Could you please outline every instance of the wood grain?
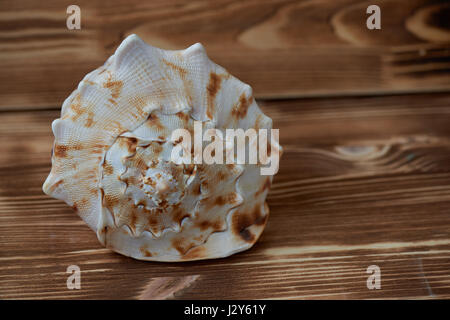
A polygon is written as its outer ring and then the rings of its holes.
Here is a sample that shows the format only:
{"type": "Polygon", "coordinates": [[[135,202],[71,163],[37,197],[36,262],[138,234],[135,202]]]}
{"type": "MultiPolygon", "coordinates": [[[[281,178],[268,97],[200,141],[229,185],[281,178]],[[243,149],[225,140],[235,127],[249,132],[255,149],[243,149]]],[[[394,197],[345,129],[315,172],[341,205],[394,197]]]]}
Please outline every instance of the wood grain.
{"type": "Polygon", "coordinates": [[[82,16],[82,30],[69,31],[66,27],[66,7],[73,3],[69,0],[37,1],[4,0],[0,4],[0,108],[6,110],[49,108],[60,105],[86,73],[101,65],[127,34],[136,33],[149,43],[167,49],[184,48],[196,42],[202,42],[211,58],[228,69],[233,74],[252,85],[256,98],[301,97],[331,95],[355,95],[412,92],[448,91],[450,87],[450,7],[447,1],[411,0],[364,1],[348,0],[333,1],[249,0],[190,1],[172,0],[143,1],[137,0],[114,0],[106,2],[98,0],[78,0],[82,16]],[[372,4],[380,5],[382,15],[382,30],[368,30],[366,26],[366,7],[372,4]]]}
{"type": "Polygon", "coordinates": [[[43,195],[41,186],[50,169],[51,121],[58,116],[58,111],[0,112],[0,178],[0,299],[20,298],[157,299],[166,298],[189,299],[307,299],[450,298],[450,93],[366,97],[351,97],[271,101],[260,101],[263,110],[274,119],[274,126],[280,129],[280,138],[285,151],[269,197],[271,215],[262,237],[252,249],[225,259],[184,263],[152,263],[137,261],[114,253],[100,246],[95,235],[66,204],[43,195]],[[73,264],[78,265],[82,270],[81,290],[68,290],[66,268],[73,264]],[[367,267],[374,264],[381,268],[381,290],[367,290],[367,267]]]}

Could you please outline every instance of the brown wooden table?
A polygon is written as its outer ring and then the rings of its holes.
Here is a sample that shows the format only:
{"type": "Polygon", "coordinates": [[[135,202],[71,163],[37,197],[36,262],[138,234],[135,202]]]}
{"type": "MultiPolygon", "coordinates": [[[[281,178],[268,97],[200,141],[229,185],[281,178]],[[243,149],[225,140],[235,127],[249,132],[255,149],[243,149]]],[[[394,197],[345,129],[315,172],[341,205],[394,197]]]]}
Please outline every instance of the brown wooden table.
{"type": "Polygon", "coordinates": [[[270,1],[124,1],[78,0],[82,16],[82,30],[66,30],[66,8],[72,1],[27,1],[4,0],[0,6],[0,299],[88,298],[273,299],[309,299],[450,298],[450,5],[445,1],[270,1]],[[51,121],[58,117],[61,104],[85,74],[103,63],[125,36],[135,32],[150,44],[166,48],[183,48],[195,42],[202,42],[211,58],[254,87],[254,93],[263,111],[273,118],[284,149],[281,166],[268,197],[271,213],[266,230],[254,248],[225,259],[184,263],[158,263],[137,261],[114,253],[100,246],[95,235],[68,206],[43,194],[41,187],[50,169],[50,153],[52,145],[51,121]],[[368,4],[378,4],[382,11],[382,30],[368,30],[365,26],[368,4]],[[81,267],[81,290],[68,290],[66,269],[70,264],[81,267]],[[378,265],[381,271],[381,290],[369,290],[366,285],[369,265],[378,265]]]}

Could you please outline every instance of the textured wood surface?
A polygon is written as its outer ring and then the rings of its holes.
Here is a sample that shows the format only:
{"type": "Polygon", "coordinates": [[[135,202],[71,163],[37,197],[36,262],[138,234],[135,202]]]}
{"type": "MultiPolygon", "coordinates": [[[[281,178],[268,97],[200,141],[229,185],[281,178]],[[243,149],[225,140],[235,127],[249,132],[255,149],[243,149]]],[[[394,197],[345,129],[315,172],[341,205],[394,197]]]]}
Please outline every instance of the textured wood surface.
{"type": "Polygon", "coordinates": [[[386,0],[382,1],[334,0],[291,1],[287,0],[215,1],[151,0],[80,0],[82,30],[70,31],[66,28],[66,7],[74,2],[67,0],[31,1],[1,0],[0,8],[0,299],[88,298],[171,299],[263,299],[450,298],[450,4],[444,0],[386,0]],[[168,49],[183,48],[196,42],[203,43],[212,59],[252,86],[261,106],[279,129],[284,152],[280,169],[268,198],[271,214],[262,237],[252,249],[225,259],[185,263],[145,263],[121,256],[101,247],[95,235],[68,206],[43,194],[41,187],[50,169],[50,155],[52,143],[51,121],[59,116],[59,107],[85,74],[103,63],[126,35],[136,33],[150,44],[168,49]],[[382,30],[366,29],[366,7],[375,3],[381,7],[382,30]],[[81,267],[81,290],[68,290],[66,269],[70,264],[81,267]],[[377,264],[381,270],[381,290],[368,290],[366,268],[377,264]]]}
{"type": "Polygon", "coordinates": [[[448,1],[412,0],[362,1],[354,0],[315,0],[311,1],[267,0],[238,1],[234,0],[203,1],[165,0],[146,1],[136,0],[80,0],[75,3],[81,7],[81,30],[69,31],[66,27],[66,7],[74,2],[70,0],[1,0],[0,8],[0,109],[7,110],[47,108],[60,105],[86,73],[101,65],[127,34],[136,33],[149,43],[164,48],[183,48],[196,42],[202,42],[213,60],[224,66],[233,74],[252,85],[256,98],[298,97],[332,95],[351,95],[414,92],[446,91],[450,90],[450,7],[448,1]],[[381,7],[382,30],[367,30],[366,25],[366,8],[374,3],[381,7]]]}
{"type": "Polygon", "coordinates": [[[259,101],[264,111],[273,118],[275,127],[280,129],[280,136],[285,152],[281,161],[281,167],[268,198],[271,214],[263,236],[252,249],[225,259],[185,263],[145,263],[121,256],[101,247],[94,234],[66,204],[43,195],[41,186],[50,169],[50,152],[53,139],[50,124],[59,114],[58,110],[11,112],[0,112],[0,298],[133,298],[142,299],[231,298],[242,299],[289,298],[295,299],[414,298],[450,298],[450,93],[429,94],[259,101]],[[81,269],[81,290],[67,290],[66,267],[77,264],[81,269]],[[366,268],[377,264],[381,269],[381,290],[368,290],[366,268]]]}

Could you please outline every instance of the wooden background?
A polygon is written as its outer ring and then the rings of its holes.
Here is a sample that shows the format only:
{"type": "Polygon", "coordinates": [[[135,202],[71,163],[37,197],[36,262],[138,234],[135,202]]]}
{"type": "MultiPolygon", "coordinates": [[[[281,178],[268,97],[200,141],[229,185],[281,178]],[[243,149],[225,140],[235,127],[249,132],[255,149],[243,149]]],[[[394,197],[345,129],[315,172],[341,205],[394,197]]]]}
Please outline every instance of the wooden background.
{"type": "Polygon", "coordinates": [[[1,0],[0,8],[0,299],[86,298],[195,299],[321,299],[450,298],[450,5],[448,1],[400,0],[372,1],[339,0],[279,1],[192,1],[92,0],[64,1],[1,0]],[[101,247],[95,236],[68,206],[43,194],[40,188],[50,169],[50,152],[52,144],[51,121],[58,117],[61,104],[86,73],[102,64],[127,34],[136,33],[150,44],[166,48],[183,48],[196,42],[203,42],[211,58],[254,88],[254,93],[263,111],[273,118],[285,151],[268,200],[271,214],[267,227],[258,243],[250,250],[225,259],[185,263],[160,263],[142,262],[121,256],[101,247]],[[66,7],[76,3],[81,7],[82,30],[69,31],[66,27],[66,7]],[[382,30],[368,30],[365,25],[367,5],[376,4],[381,8],[382,30]],[[66,268],[74,263],[82,269],[81,290],[68,290],[66,268]],[[378,265],[381,269],[381,290],[367,290],[368,265],[378,265]]]}

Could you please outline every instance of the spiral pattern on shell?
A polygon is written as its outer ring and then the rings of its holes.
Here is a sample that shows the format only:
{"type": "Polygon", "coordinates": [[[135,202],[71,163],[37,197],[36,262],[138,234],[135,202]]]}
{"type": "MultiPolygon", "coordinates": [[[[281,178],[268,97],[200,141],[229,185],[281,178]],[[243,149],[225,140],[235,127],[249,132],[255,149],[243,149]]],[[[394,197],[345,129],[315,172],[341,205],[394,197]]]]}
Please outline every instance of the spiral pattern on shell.
{"type": "MultiPolygon", "coordinates": [[[[43,187],[44,192],[69,204],[96,233],[101,243],[112,250],[141,260],[180,261],[224,257],[251,247],[259,237],[267,221],[269,211],[265,200],[273,178],[259,174],[261,164],[183,164],[173,162],[171,156],[173,148],[181,141],[171,139],[171,133],[179,127],[194,132],[194,121],[199,121],[204,129],[213,128],[223,131],[230,128],[246,130],[250,128],[272,129],[272,120],[262,113],[252,96],[251,88],[231,75],[223,68],[209,60],[202,45],[196,44],[184,50],[176,51],[163,50],[148,45],[135,35],[128,36],[103,66],[88,74],[63,104],[60,118],[52,123],[55,139],[52,158],[52,169],[43,187]]],[[[281,147],[277,144],[271,144],[271,152],[281,152],[281,147]]]]}

